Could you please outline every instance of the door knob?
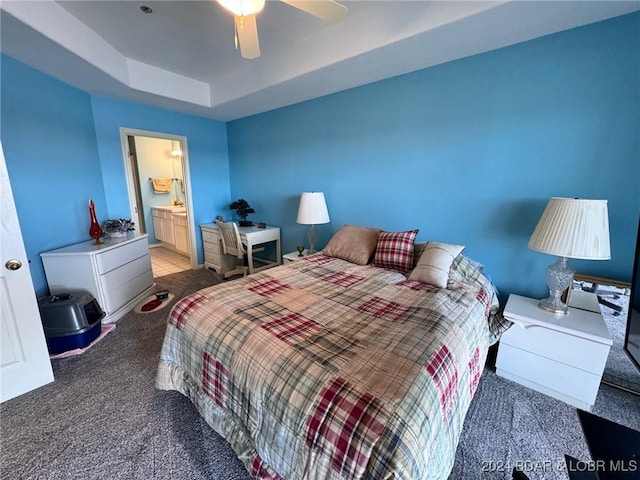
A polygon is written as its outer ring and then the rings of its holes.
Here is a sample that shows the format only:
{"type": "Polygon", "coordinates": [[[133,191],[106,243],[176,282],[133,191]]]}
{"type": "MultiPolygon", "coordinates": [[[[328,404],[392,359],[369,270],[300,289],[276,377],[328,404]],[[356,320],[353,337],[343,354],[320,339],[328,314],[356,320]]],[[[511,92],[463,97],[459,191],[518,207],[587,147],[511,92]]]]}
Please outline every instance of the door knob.
{"type": "Polygon", "coordinates": [[[10,270],[17,270],[22,267],[22,263],[20,260],[16,259],[10,259],[12,260],[8,260],[5,264],[5,267],[10,270]]]}

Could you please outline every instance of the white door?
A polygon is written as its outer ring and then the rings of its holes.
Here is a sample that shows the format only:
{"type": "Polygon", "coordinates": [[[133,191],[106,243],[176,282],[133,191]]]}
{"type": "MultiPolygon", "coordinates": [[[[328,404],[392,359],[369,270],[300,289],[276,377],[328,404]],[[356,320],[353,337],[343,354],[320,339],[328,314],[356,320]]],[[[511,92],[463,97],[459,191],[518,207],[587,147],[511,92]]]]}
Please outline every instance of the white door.
{"type": "Polygon", "coordinates": [[[0,145],[0,305],[0,402],[10,399],[53,381],[53,374],[29,268],[7,170],[1,143],[0,145]]]}

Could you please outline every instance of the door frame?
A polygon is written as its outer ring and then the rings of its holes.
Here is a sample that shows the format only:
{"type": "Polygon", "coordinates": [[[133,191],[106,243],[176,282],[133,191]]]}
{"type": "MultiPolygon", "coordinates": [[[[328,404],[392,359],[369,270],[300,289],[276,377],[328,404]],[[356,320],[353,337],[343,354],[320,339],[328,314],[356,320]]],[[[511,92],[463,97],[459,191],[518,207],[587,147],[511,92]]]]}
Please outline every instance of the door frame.
{"type": "Polygon", "coordinates": [[[185,190],[185,200],[189,233],[189,241],[191,265],[192,270],[198,268],[196,246],[195,225],[193,207],[192,194],[190,182],[190,172],[187,139],[186,136],[177,135],[161,132],[143,130],[124,127],[120,127],[120,132],[122,152],[125,169],[125,173],[131,216],[134,219],[137,215],[135,209],[137,204],[135,192],[133,173],[129,159],[128,136],[141,136],[179,142],[182,153],[182,159],[183,179],[185,190]]]}

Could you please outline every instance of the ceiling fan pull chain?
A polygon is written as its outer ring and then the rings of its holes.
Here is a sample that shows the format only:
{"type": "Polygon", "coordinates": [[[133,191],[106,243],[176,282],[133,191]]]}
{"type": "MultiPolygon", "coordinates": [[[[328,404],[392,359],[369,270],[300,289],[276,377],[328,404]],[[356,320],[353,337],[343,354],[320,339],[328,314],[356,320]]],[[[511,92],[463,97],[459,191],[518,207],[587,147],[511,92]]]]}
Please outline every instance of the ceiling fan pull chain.
{"type": "Polygon", "coordinates": [[[238,43],[239,43],[237,27],[235,20],[234,22],[234,37],[235,49],[238,50],[238,43]]]}

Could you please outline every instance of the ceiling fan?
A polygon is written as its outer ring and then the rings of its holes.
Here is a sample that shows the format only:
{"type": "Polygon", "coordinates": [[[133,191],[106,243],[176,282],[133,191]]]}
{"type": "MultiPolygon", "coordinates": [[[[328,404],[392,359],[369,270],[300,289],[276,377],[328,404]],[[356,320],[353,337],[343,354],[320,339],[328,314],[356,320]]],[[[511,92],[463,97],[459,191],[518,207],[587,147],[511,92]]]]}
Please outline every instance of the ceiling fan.
{"type": "MultiPolygon", "coordinates": [[[[242,57],[248,59],[254,59],[260,56],[259,42],[257,29],[256,16],[264,7],[266,0],[217,0],[222,6],[234,15],[236,49],[239,46],[242,57]]],[[[337,23],[345,18],[347,11],[345,6],[332,0],[279,0],[284,3],[330,23],[337,23]]]]}

